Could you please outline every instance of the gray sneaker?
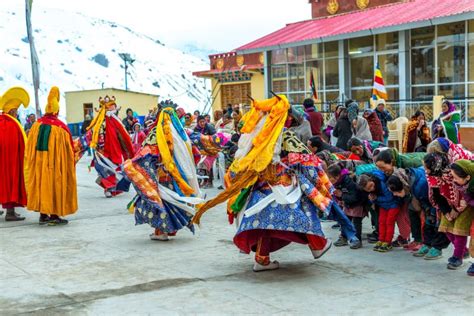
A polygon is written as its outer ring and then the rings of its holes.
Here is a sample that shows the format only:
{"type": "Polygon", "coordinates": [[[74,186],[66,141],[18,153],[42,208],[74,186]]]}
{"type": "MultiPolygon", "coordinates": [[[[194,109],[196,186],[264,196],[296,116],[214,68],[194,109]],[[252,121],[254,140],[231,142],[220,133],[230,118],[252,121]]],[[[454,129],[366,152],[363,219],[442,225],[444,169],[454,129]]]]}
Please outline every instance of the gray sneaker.
{"type": "Polygon", "coordinates": [[[353,240],[349,243],[350,245],[350,249],[357,249],[362,248],[362,242],[360,240],[356,239],[354,240],[353,240]]]}
{"type": "Polygon", "coordinates": [[[336,242],[335,241],[334,246],[339,247],[343,246],[347,246],[348,244],[348,243],[347,239],[342,236],[340,236],[336,242]]]}

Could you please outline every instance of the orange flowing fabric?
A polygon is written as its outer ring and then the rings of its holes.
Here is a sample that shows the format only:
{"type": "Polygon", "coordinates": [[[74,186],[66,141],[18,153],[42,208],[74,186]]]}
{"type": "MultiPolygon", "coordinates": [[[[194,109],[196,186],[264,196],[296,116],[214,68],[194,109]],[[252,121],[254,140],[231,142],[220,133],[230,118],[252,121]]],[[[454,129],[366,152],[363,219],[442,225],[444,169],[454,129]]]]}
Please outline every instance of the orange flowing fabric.
{"type": "Polygon", "coordinates": [[[252,148],[248,154],[244,157],[234,161],[230,168],[232,172],[239,173],[252,170],[258,172],[265,170],[272,160],[275,146],[285,124],[290,106],[289,102],[284,95],[261,101],[253,101],[252,108],[244,117],[245,120],[240,133],[251,133],[265,113],[263,112],[270,112],[264,124],[262,129],[254,139],[252,148]]]}
{"type": "Polygon", "coordinates": [[[37,121],[30,131],[26,151],[26,163],[29,173],[29,177],[27,185],[28,199],[27,208],[33,211],[37,211],[45,214],[61,216],[65,216],[73,214],[77,211],[78,206],[77,197],[77,190],[75,166],[75,157],[68,132],[60,127],[54,125],[50,125],[51,129],[47,143],[47,150],[38,150],[38,145],[40,128],[43,124],[37,121]]]}
{"type": "Polygon", "coordinates": [[[281,95],[273,98],[261,101],[253,101],[251,110],[242,117],[244,124],[241,129],[241,133],[251,133],[255,128],[264,115],[268,113],[268,116],[261,130],[253,140],[251,149],[245,157],[234,161],[229,170],[235,173],[230,185],[221,193],[213,199],[205,203],[198,208],[193,220],[194,223],[199,224],[202,216],[206,211],[230,199],[232,201],[240,194],[241,190],[248,188],[257,182],[260,174],[266,170],[272,162],[273,157],[276,144],[281,134],[285,124],[290,106],[289,102],[285,96],[281,95]]]}

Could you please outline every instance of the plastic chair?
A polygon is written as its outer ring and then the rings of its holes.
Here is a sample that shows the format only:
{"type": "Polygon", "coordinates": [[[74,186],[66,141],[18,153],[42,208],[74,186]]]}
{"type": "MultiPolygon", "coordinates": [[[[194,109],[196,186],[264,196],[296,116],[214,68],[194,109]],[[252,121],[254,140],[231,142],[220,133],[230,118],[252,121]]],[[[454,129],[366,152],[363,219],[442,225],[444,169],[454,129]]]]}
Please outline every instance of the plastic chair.
{"type": "MultiPolygon", "coordinates": [[[[387,126],[389,130],[388,141],[388,143],[393,142],[398,142],[398,149],[400,153],[402,151],[404,134],[406,131],[406,127],[408,123],[409,120],[405,117],[400,117],[391,122],[388,122],[387,126]]],[[[396,146],[396,144],[393,145],[396,146]]]]}

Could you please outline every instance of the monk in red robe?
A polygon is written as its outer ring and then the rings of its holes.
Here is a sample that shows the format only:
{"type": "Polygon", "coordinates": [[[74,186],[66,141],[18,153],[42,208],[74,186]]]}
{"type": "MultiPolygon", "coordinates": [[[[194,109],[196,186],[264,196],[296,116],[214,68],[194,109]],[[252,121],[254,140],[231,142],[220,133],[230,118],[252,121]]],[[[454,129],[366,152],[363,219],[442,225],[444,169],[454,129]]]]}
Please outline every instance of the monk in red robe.
{"type": "Polygon", "coordinates": [[[21,221],[26,219],[15,212],[15,207],[24,207],[27,203],[27,196],[25,186],[24,163],[24,158],[26,139],[26,135],[20,123],[17,119],[18,108],[22,103],[26,108],[29,104],[29,95],[23,88],[15,87],[8,90],[0,99],[0,109],[2,112],[0,118],[0,203],[7,212],[5,219],[7,221],[21,221]]]}

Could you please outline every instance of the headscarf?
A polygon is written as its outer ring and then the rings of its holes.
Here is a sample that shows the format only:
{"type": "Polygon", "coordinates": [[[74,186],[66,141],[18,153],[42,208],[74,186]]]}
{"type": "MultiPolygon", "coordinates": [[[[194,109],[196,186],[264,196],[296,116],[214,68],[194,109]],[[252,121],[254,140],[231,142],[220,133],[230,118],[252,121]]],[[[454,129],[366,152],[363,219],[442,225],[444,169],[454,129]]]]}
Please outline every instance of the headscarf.
{"type": "Polygon", "coordinates": [[[348,108],[348,118],[351,122],[356,119],[357,119],[359,111],[359,108],[357,103],[354,102],[350,104],[348,108]]]}
{"type": "Polygon", "coordinates": [[[459,144],[455,144],[446,138],[437,138],[428,145],[427,150],[428,153],[445,153],[447,156],[450,163],[453,163],[461,159],[474,160],[474,154],[469,151],[465,149],[459,144]]]}
{"type": "Polygon", "coordinates": [[[393,175],[399,178],[405,188],[410,188],[410,179],[405,169],[401,168],[395,168],[392,175],[393,175]]]}
{"type": "Polygon", "coordinates": [[[445,104],[448,106],[448,110],[446,112],[442,112],[442,116],[444,116],[452,112],[456,111],[456,109],[455,105],[451,102],[447,100],[446,100],[442,103],[445,104]]]}
{"type": "Polygon", "coordinates": [[[340,110],[338,113],[338,111],[340,108],[342,112],[343,109],[347,109],[346,108],[344,105],[337,105],[334,113],[334,116],[336,120],[338,119],[340,115],[340,110]]]}
{"type": "Polygon", "coordinates": [[[468,189],[467,189],[470,193],[474,193],[474,161],[462,159],[455,162],[455,164],[459,166],[460,168],[464,170],[465,173],[471,176],[471,178],[468,185],[468,189]]]}
{"type": "Polygon", "coordinates": [[[449,164],[449,161],[447,155],[442,153],[430,153],[425,156],[424,160],[424,164],[426,168],[430,170],[430,172],[429,176],[436,177],[440,177],[444,174],[443,173],[447,168],[449,164]]]}
{"type": "Polygon", "coordinates": [[[184,109],[183,108],[179,108],[176,110],[178,117],[179,118],[181,119],[186,113],[184,109]]]}
{"type": "Polygon", "coordinates": [[[299,123],[300,123],[304,120],[305,114],[304,108],[302,106],[298,105],[292,105],[291,108],[291,114],[295,120],[299,123]]]}
{"type": "Polygon", "coordinates": [[[440,137],[434,140],[428,145],[427,150],[428,153],[432,153],[436,152],[441,153],[448,153],[448,151],[450,146],[450,142],[448,139],[440,137]]]}

